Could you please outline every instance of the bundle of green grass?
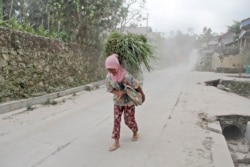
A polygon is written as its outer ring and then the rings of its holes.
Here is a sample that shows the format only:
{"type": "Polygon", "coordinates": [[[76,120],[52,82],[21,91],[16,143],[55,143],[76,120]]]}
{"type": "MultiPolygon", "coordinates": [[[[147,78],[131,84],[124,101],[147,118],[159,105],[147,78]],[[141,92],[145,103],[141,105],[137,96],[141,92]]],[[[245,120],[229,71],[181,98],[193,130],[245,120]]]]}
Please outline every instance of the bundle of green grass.
{"type": "Polygon", "coordinates": [[[108,37],[106,42],[105,42],[103,55],[105,58],[113,54],[117,54],[121,65],[128,71],[132,74],[134,74],[140,71],[143,64],[149,72],[150,70],[151,72],[152,68],[149,61],[153,58],[154,58],[153,51],[153,47],[147,43],[147,41],[146,37],[142,35],[138,35],[129,33],[130,34],[124,34],[117,32],[113,32],[108,37]]]}

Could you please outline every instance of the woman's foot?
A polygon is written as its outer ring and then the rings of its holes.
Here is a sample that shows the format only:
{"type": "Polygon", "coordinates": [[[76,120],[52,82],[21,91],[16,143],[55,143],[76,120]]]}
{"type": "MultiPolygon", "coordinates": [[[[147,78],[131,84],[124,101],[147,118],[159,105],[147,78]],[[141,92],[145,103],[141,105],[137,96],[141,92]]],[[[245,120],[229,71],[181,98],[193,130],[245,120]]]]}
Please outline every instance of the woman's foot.
{"type": "Polygon", "coordinates": [[[118,148],[120,147],[119,139],[115,139],[114,143],[109,149],[109,151],[114,151],[118,148]]]}
{"type": "Polygon", "coordinates": [[[133,141],[137,141],[139,138],[139,134],[140,133],[137,132],[133,133],[132,140],[133,141]]]}
{"type": "Polygon", "coordinates": [[[116,144],[114,143],[110,148],[109,146],[109,151],[114,151],[121,146],[119,145],[121,144],[116,144]]]}

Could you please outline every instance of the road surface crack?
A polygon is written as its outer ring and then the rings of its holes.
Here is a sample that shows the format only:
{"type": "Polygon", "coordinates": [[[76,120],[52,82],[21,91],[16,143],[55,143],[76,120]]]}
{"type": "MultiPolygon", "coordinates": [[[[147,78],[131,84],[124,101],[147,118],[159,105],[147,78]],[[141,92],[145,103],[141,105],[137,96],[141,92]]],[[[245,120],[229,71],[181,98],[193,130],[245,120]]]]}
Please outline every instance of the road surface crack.
{"type": "Polygon", "coordinates": [[[49,155],[43,158],[35,164],[31,166],[34,167],[35,167],[43,163],[52,156],[56,154],[67,147],[68,146],[73,142],[69,142],[65,144],[58,147],[57,148],[56,150],[49,155]]]}

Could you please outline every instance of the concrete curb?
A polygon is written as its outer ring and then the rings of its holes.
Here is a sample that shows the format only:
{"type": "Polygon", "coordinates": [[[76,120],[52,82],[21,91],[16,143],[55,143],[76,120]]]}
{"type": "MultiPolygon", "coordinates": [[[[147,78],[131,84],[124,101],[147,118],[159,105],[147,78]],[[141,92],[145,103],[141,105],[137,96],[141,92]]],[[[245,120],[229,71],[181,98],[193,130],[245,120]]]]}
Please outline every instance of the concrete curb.
{"type": "Polygon", "coordinates": [[[38,104],[42,104],[54,99],[72,94],[77,93],[75,92],[85,91],[83,90],[89,91],[97,89],[97,88],[105,83],[105,82],[103,79],[102,81],[96,82],[89,84],[73,88],[62,91],[49,94],[37,97],[15,101],[0,104],[0,114],[6,113],[12,111],[30,106],[38,104]]]}
{"type": "Polygon", "coordinates": [[[211,123],[208,124],[208,130],[210,130],[213,143],[211,150],[212,152],[213,157],[213,161],[214,167],[234,167],[234,163],[227,145],[227,143],[222,133],[222,130],[220,125],[218,121],[217,122],[211,123]]]}

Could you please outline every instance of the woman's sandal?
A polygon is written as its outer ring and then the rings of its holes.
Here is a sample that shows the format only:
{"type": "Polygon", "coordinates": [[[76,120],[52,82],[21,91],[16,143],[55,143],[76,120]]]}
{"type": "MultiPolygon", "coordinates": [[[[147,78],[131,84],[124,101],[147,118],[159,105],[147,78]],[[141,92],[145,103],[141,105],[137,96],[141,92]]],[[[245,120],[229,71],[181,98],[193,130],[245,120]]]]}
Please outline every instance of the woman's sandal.
{"type": "Polygon", "coordinates": [[[109,149],[109,151],[114,151],[120,147],[120,145],[117,145],[113,144],[109,149]]]}
{"type": "Polygon", "coordinates": [[[137,141],[139,138],[139,133],[135,133],[137,134],[132,136],[132,141],[137,141]]]}

